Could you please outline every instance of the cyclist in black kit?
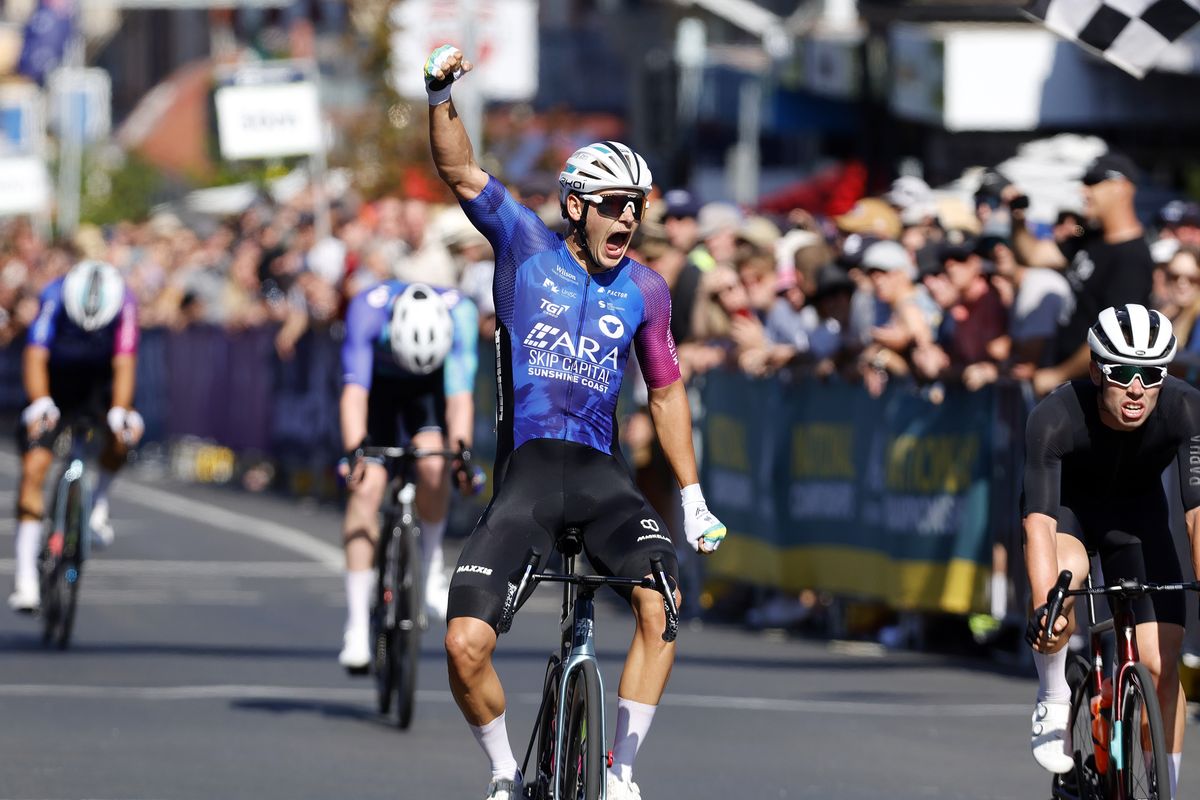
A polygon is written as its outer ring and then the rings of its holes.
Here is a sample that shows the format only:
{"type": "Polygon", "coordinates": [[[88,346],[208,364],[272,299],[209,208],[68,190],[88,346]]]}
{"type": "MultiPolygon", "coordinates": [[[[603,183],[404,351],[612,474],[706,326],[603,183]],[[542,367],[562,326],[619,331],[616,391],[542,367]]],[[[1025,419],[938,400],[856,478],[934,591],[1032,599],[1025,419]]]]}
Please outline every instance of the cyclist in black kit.
{"type": "MultiPolygon", "coordinates": [[[[1200,390],[1165,373],[1177,347],[1170,321],[1157,311],[1131,304],[1103,310],[1087,335],[1091,351],[1090,378],[1062,385],[1034,407],[1027,424],[1023,503],[1026,566],[1034,598],[1045,598],[1063,568],[1073,572],[1072,589],[1082,585],[1089,572],[1088,551],[1099,552],[1105,576],[1168,583],[1183,579],[1169,527],[1167,499],[1162,480],[1163,470],[1177,457],[1180,461],[1180,483],[1194,567],[1200,567],[1200,477],[1188,470],[1192,453],[1200,455],[1200,390]]],[[[1136,601],[1138,651],[1155,679],[1171,761],[1172,794],[1178,777],[1186,715],[1177,668],[1184,634],[1185,606],[1181,593],[1161,593],[1136,601]]],[[[1068,640],[1075,628],[1069,600],[1047,641],[1040,633],[1047,607],[1034,610],[1027,636],[1033,648],[1040,686],[1032,722],[1031,746],[1035,758],[1045,769],[1063,774],[1073,767],[1065,742],[1070,692],[1065,677],[1068,640]]]]}

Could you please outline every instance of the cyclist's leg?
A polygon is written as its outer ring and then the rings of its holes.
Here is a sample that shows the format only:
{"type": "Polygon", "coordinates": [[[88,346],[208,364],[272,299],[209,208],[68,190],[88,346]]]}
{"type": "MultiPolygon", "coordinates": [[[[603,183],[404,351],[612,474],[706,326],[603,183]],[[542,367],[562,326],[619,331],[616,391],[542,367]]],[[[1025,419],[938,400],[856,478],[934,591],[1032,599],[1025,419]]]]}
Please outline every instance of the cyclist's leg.
{"type": "Polygon", "coordinates": [[[82,383],[86,413],[97,426],[97,430],[104,439],[104,445],[98,460],[97,478],[92,494],[92,508],[89,519],[89,527],[95,537],[94,541],[102,547],[108,546],[113,541],[114,533],[110,520],[109,493],[113,481],[128,459],[129,446],[108,428],[106,420],[112,394],[112,367],[106,367],[81,372],[79,379],[82,383]]]}
{"type": "MultiPolygon", "coordinates": [[[[443,569],[442,542],[446,528],[449,497],[448,467],[445,458],[432,457],[418,460],[415,465],[417,483],[416,507],[420,522],[423,563],[422,571],[426,581],[426,606],[430,613],[440,619],[445,619],[448,589],[443,569]]],[[[443,377],[440,371],[422,383],[422,390],[405,405],[402,415],[405,431],[411,435],[412,446],[421,449],[442,449],[446,447],[445,401],[442,385],[443,377]]]]}
{"type": "Polygon", "coordinates": [[[498,485],[491,503],[465,545],[450,585],[447,632],[445,641],[451,690],[459,707],[491,763],[493,778],[512,779],[518,770],[507,735],[505,719],[506,702],[503,687],[491,661],[497,642],[496,628],[510,589],[530,547],[538,547],[546,560],[562,522],[561,483],[548,478],[561,473],[561,456],[556,456],[557,442],[533,439],[509,456],[502,483],[498,485]]]}
{"type": "MultiPolygon", "coordinates": [[[[634,578],[647,577],[652,557],[661,558],[669,578],[678,585],[678,566],[675,549],[667,526],[637,489],[621,462],[603,455],[602,460],[588,457],[586,467],[578,472],[572,488],[583,493],[592,492],[598,514],[586,526],[585,543],[590,561],[602,573],[634,578]]],[[[621,593],[631,605],[635,620],[635,629],[618,688],[618,709],[613,748],[613,767],[609,778],[611,796],[635,796],[631,788],[634,762],[649,730],[672,668],[675,651],[674,643],[663,642],[662,635],[667,623],[662,597],[657,591],[638,588],[621,593]]],[[[674,592],[677,604],[682,598],[677,588],[674,592]]]]}
{"type": "Polygon", "coordinates": [[[54,435],[53,431],[48,431],[34,440],[30,440],[25,425],[18,423],[18,446],[22,453],[21,470],[16,507],[17,525],[14,544],[15,568],[14,591],[9,600],[9,606],[18,611],[28,611],[38,607],[40,599],[40,590],[37,561],[41,543],[45,510],[45,479],[54,458],[50,448],[54,435]]]}

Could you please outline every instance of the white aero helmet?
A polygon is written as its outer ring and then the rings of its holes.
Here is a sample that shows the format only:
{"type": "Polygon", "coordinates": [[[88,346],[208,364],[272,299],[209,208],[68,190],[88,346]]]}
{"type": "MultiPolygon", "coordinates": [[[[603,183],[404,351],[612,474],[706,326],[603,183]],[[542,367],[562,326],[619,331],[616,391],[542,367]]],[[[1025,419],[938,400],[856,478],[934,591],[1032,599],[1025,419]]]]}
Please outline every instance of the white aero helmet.
{"type": "Polygon", "coordinates": [[[651,171],[643,158],[624,144],[610,141],[603,141],[590,144],[575,151],[568,159],[559,176],[560,190],[560,202],[564,208],[567,196],[571,193],[591,194],[612,189],[625,189],[638,192],[645,196],[650,192],[652,185],[651,171]]]}
{"type": "Polygon", "coordinates": [[[1107,363],[1138,366],[1162,366],[1170,363],[1176,352],[1177,343],[1170,320],[1159,312],[1138,304],[1127,304],[1123,306],[1110,307],[1101,311],[1095,324],[1089,329],[1088,343],[1095,359],[1107,363]]]}
{"type": "Polygon", "coordinates": [[[427,284],[410,284],[395,301],[389,325],[389,336],[391,348],[397,363],[408,372],[419,375],[429,374],[441,367],[452,346],[453,336],[453,322],[448,308],[444,299],[427,284]]]}
{"type": "Polygon", "coordinates": [[[63,282],[63,304],[68,317],[76,325],[86,331],[94,331],[106,327],[118,316],[125,300],[125,284],[118,270],[110,264],[95,260],[83,260],[75,265],[68,273],[63,282]]]}

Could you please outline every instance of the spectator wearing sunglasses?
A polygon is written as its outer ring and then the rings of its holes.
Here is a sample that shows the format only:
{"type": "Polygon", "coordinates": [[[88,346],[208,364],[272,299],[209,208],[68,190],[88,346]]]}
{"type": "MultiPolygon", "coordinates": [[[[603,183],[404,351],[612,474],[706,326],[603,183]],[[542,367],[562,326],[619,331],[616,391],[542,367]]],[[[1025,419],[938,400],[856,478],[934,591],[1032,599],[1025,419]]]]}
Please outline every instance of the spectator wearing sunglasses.
{"type": "MultiPolygon", "coordinates": [[[[1161,474],[1170,463],[1179,462],[1179,487],[1194,566],[1200,563],[1200,485],[1190,476],[1195,442],[1200,433],[1200,391],[1165,373],[1176,352],[1176,338],[1168,318],[1137,303],[1103,309],[1087,335],[1090,356],[1089,379],[1072,381],[1056,389],[1035,407],[1028,418],[1022,509],[1026,565],[1032,598],[1045,598],[1062,569],[1073,573],[1072,588],[1079,588],[1090,572],[1088,551],[1098,552],[1105,575],[1157,583],[1182,582],[1183,572],[1169,525],[1169,506],[1161,474]]],[[[1035,760],[1048,771],[1065,774],[1075,766],[1066,746],[1071,689],[1065,676],[1069,640],[1074,630],[1073,602],[1068,599],[1048,636],[1043,633],[1046,605],[1033,609],[1026,634],[1040,678],[1029,738],[1035,760]]],[[[1175,797],[1185,730],[1178,669],[1187,610],[1183,593],[1160,593],[1135,600],[1137,646],[1151,673],[1162,712],[1169,763],[1170,796],[1175,797]]]]}

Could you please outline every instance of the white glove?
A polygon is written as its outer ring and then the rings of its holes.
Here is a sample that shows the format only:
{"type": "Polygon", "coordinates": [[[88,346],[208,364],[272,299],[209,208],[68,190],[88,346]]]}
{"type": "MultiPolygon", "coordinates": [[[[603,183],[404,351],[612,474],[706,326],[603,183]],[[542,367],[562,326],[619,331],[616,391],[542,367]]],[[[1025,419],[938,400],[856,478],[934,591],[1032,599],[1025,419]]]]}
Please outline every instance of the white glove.
{"type": "Polygon", "coordinates": [[[45,396],[32,401],[23,411],[21,415],[22,424],[28,426],[43,419],[48,427],[54,427],[60,419],[60,411],[51,397],[45,396]]]}
{"type": "Polygon", "coordinates": [[[727,534],[726,528],[708,509],[699,484],[692,484],[683,488],[681,493],[684,516],[684,530],[687,541],[700,553],[705,554],[715,552],[727,534]]]}
{"type": "Polygon", "coordinates": [[[144,422],[138,411],[114,406],[108,412],[106,418],[107,423],[112,433],[128,442],[139,440],[144,430],[144,422]]]}
{"type": "Polygon", "coordinates": [[[424,67],[424,79],[427,91],[429,106],[435,106],[447,102],[450,98],[450,91],[453,82],[464,74],[466,70],[461,67],[454,69],[452,73],[446,76],[446,64],[453,58],[461,58],[462,54],[460,50],[452,45],[446,44],[435,49],[426,60],[424,67]],[[442,71],[444,77],[438,79],[436,72],[442,71]]]}

